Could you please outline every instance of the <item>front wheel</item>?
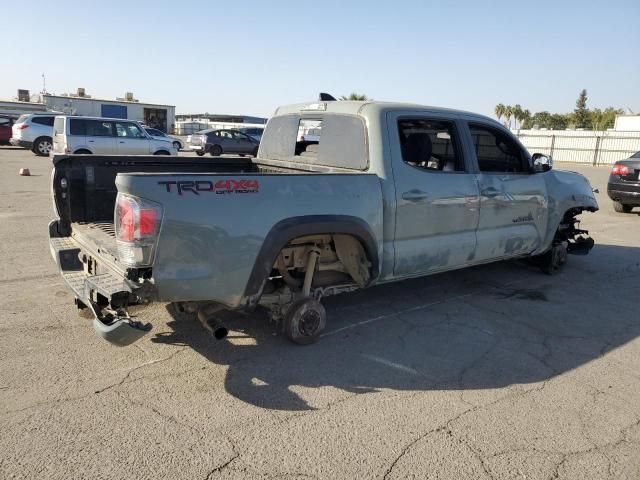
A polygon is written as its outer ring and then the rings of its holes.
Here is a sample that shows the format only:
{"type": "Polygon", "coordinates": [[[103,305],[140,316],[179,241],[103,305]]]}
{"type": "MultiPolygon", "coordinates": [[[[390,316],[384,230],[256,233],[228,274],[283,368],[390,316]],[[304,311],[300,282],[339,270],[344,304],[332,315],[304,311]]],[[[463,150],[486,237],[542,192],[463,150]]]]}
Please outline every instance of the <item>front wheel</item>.
{"type": "Polygon", "coordinates": [[[312,298],[303,298],[293,303],[288,309],[284,319],[284,331],[290,341],[300,345],[308,345],[316,342],[319,338],[326,325],[326,311],[320,302],[312,298]]]}
{"type": "Polygon", "coordinates": [[[205,152],[201,151],[196,151],[196,154],[201,157],[202,156],[204,156],[205,152]]]}
{"type": "Polygon", "coordinates": [[[33,150],[34,153],[39,156],[48,156],[52,148],[52,140],[47,137],[42,137],[37,140],[34,145],[33,150]]]}
{"type": "Polygon", "coordinates": [[[630,205],[624,204],[618,201],[613,201],[613,207],[616,212],[621,213],[630,213],[633,207],[630,205]]]}
{"type": "Polygon", "coordinates": [[[173,147],[177,150],[175,151],[180,151],[181,147],[181,146],[180,142],[176,141],[174,141],[173,143],[173,147]]]}
{"type": "Polygon", "coordinates": [[[559,273],[567,263],[568,259],[568,243],[564,241],[553,245],[550,250],[543,254],[533,258],[543,272],[549,275],[553,275],[559,273]]]}

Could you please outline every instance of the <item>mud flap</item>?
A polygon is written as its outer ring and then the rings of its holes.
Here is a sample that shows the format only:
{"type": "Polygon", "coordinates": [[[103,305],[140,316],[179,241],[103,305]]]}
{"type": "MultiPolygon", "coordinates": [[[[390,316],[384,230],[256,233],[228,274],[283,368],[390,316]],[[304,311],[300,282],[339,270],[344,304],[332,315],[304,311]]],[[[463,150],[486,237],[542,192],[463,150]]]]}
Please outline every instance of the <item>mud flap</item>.
{"type": "Polygon", "coordinates": [[[141,338],[152,329],[150,324],[143,325],[139,322],[132,321],[128,319],[117,319],[108,324],[105,323],[95,316],[93,322],[94,329],[99,336],[111,343],[117,346],[128,346],[141,338]]]}

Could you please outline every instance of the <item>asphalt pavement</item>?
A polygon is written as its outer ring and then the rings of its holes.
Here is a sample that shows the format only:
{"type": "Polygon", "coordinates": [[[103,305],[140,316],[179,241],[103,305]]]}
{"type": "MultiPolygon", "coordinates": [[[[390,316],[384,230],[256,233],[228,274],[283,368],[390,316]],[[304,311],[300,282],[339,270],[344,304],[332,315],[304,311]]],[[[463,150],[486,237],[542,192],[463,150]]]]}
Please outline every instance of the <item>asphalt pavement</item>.
{"type": "Polygon", "coordinates": [[[305,347],[292,345],[260,314],[226,316],[231,335],[224,341],[211,340],[193,316],[179,313],[163,303],[138,312],[141,320],[153,322],[154,331],[132,346],[118,349],[95,337],[89,317],[79,313],[50,256],[46,228],[53,215],[50,193],[50,160],[16,148],[0,147],[0,472],[0,478],[92,479],[353,478],[524,479],[640,479],[640,214],[615,214],[606,195],[607,168],[555,165],[584,173],[599,191],[600,212],[583,214],[582,227],[590,230],[597,244],[589,256],[571,256],[564,272],[551,277],[522,262],[503,262],[379,287],[323,300],[328,312],[328,327],[320,343],[305,347]],[[32,177],[17,176],[21,167],[30,167],[32,177]]]}

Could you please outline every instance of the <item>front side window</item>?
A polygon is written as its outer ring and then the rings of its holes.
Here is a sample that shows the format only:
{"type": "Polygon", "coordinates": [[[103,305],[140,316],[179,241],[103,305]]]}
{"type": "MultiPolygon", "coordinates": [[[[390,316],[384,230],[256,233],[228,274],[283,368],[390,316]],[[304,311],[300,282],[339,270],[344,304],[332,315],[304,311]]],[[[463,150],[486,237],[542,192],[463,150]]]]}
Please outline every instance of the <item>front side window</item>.
{"type": "Polygon", "coordinates": [[[404,163],[431,172],[460,172],[465,171],[464,163],[459,147],[459,142],[454,122],[419,118],[399,119],[398,124],[401,150],[404,163]]]}
{"type": "Polygon", "coordinates": [[[86,136],[113,136],[114,134],[113,123],[108,121],[90,120],[86,120],[85,129],[86,127],[86,136]]]}
{"type": "Polygon", "coordinates": [[[484,125],[476,124],[470,124],[469,127],[475,149],[479,170],[483,172],[512,173],[524,173],[529,171],[528,162],[525,153],[516,142],[505,133],[498,130],[484,125]]]}
{"type": "Polygon", "coordinates": [[[116,133],[118,137],[135,138],[146,138],[139,126],[133,123],[123,122],[116,122],[116,133]]]}

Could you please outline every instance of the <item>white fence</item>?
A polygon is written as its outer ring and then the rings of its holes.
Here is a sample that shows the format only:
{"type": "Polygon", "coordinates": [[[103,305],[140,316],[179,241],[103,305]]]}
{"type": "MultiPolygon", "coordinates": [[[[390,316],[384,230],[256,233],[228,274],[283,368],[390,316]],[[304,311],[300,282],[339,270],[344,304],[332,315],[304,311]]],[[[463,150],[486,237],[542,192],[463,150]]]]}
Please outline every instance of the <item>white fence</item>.
{"type": "Polygon", "coordinates": [[[519,130],[514,132],[531,153],[542,153],[553,156],[553,161],[578,163],[596,165],[610,165],[619,160],[627,158],[636,152],[640,151],[640,132],[592,131],[519,130]]]}

